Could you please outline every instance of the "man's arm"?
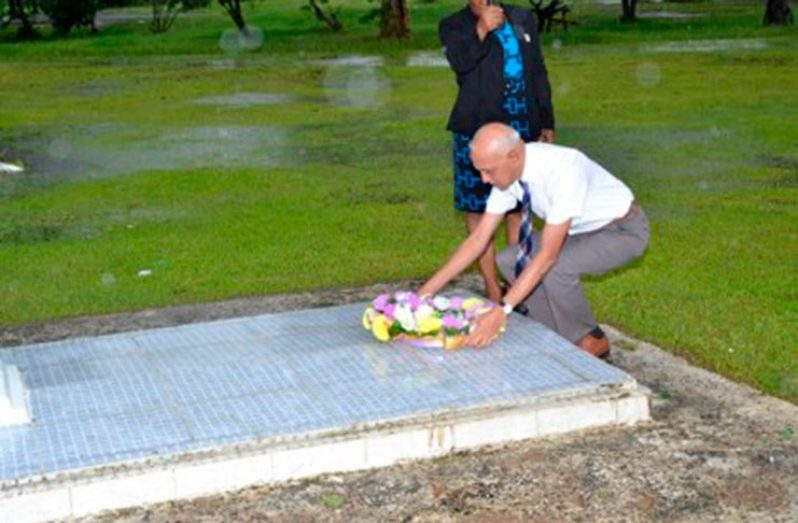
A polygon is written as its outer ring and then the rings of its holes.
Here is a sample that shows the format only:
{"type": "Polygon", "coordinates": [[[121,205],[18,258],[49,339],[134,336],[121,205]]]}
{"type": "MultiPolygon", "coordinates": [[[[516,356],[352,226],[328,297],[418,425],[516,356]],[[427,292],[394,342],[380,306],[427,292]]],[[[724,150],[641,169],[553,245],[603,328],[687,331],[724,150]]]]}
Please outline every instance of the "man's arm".
{"type": "Polygon", "coordinates": [[[494,214],[485,212],[482,217],[477,227],[461,244],[455,252],[449,259],[418,291],[419,295],[434,294],[441,290],[447,283],[462,272],[483,253],[498,226],[503,218],[503,214],[494,214]]]}
{"type": "MultiPolygon", "coordinates": [[[[526,298],[545,276],[556,262],[571,225],[570,219],[562,223],[553,225],[548,223],[544,226],[541,237],[541,248],[532,259],[504,297],[504,303],[515,306],[526,298]]],[[[471,333],[465,341],[465,345],[476,347],[482,347],[490,343],[495,339],[506,319],[505,314],[500,307],[496,307],[478,319],[477,328],[471,333]]]]}
{"type": "Polygon", "coordinates": [[[506,295],[504,301],[514,306],[525,299],[556,263],[561,249],[571,225],[570,219],[562,223],[554,225],[545,223],[541,236],[541,245],[540,249],[521,274],[506,295]]]}

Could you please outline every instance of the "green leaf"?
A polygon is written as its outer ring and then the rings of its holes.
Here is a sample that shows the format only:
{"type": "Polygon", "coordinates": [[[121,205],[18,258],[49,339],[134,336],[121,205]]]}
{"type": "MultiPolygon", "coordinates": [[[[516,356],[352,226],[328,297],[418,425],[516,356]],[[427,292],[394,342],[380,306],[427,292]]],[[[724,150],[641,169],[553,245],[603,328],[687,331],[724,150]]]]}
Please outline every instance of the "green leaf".
{"type": "Polygon", "coordinates": [[[344,505],[345,501],[345,496],[335,493],[326,493],[322,495],[322,500],[325,506],[331,509],[335,510],[339,509],[344,505]]]}

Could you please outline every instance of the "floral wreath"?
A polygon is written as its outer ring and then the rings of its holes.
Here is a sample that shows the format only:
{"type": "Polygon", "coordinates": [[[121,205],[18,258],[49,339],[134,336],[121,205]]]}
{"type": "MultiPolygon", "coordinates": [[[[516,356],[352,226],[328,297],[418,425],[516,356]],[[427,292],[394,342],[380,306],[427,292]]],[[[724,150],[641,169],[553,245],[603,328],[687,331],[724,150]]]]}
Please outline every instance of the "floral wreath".
{"type": "Polygon", "coordinates": [[[366,309],[363,316],[363,326],[382,342],[397,340],[419,347],[440,347],[451,350],[461,348],[467,336],[474,328],[476,319],[496,306],[493,302],[473,297],[420,296],[413,292],[405,291],[379,294],[366,309]]]}

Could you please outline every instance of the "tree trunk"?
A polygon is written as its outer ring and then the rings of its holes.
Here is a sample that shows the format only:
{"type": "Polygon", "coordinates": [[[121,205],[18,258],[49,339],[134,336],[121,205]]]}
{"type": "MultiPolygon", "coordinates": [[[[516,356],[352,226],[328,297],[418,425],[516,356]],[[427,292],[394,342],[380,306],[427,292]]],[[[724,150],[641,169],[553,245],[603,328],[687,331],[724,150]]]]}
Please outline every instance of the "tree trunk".
{"type": "Polygon", "coordinates": [[[782,25],[784,26],[793,24],[793,17],[789,3],[789,0],[767,0],[766,5],[766,9],[763,21],[764,25],[768,26],[773,25],[782,25]]]}
{"type": "Polygon", "coordinates": [[[19,39],[28,39],[38,36],[25,10],[24,0],[8,0],[9,14],[9,18],[19,20],[21,24],[16,36],[19,39]]]}
{"type": "Polygon", "coordinates": [[[636,21],[636,10],[637,0],[622,0],[622,15],[620,21],[623,23],[631,23],[636,21]]]}
{"type": "Polygon", "coordinates": [[[409,36],[410,32],[410,18],[409,11],[407,7],[407,0],[381,0],[380,36],[384,38],[405,38],[409,36]]]}
{"type": "Polygon", "coordinates": [[[152,10],[152,20],[150,26],[151,32],[156,33],[162,33],[168,31],[175,21],[183,5],[179,1],[171,0],[151,0],[152,10]]]}
{"type": "Polygon", "coordinates": [[[317,0],[309,0],[309,4],[314,14],[318,20],[322,21],[333,31],[338,31],[342,29],[342,25],[334,12],[325,10],[322,6],[317,3],[317,0]]]}
{"type": "Polygon", "coordinates": [[[241,0],[218,0],[220,5],[226,10],[235,24],[239,31],[244,32],[246,28],[246,24],[243,17],[241,6],[241,0]]]}

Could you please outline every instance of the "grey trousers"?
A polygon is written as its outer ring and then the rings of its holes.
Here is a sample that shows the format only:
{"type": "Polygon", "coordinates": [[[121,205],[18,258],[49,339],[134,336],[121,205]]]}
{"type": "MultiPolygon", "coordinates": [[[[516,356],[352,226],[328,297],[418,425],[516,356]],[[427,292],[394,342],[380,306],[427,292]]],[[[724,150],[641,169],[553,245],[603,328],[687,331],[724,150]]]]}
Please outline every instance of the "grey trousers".
{"type": "MultiPolygon", "coordinates": [[[[567,237],[555,265],[526,299],[525,303],[532,318],[542,323],[568,340],[575,343],[593,329],[597,324],[583,291],[579,276],[584,274],[599,275],[619,267],[641,256],[647,247],[650,235],[648,219],[642,209],[635,207],[627,216],[592,232],[567,237]]],[[[514,270],[518,247],[514,245],[506,248],[497,255],[497,265],[507,282],[515,282],[514,270]]],[[[537,253],[540,247],[541,232],[535,232],[533,236],[533,255],[537,253]]]]}

